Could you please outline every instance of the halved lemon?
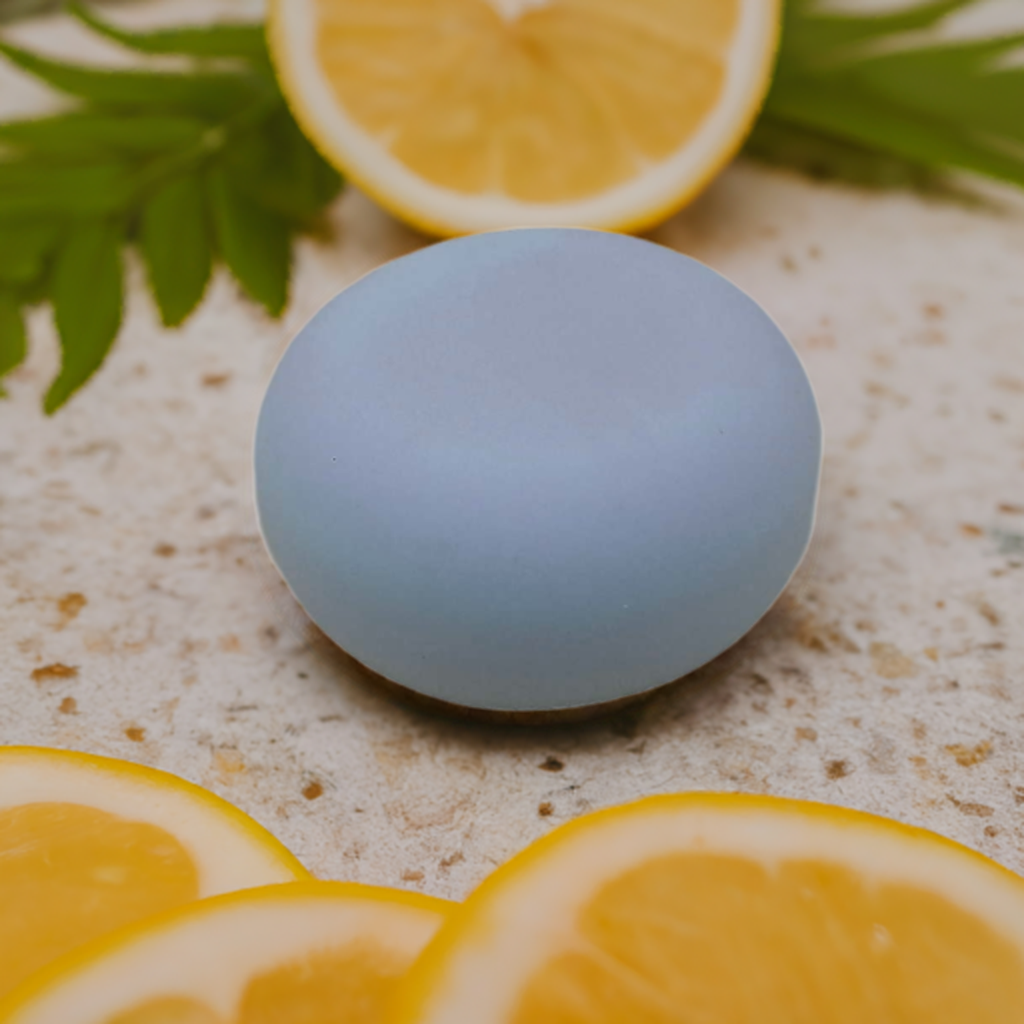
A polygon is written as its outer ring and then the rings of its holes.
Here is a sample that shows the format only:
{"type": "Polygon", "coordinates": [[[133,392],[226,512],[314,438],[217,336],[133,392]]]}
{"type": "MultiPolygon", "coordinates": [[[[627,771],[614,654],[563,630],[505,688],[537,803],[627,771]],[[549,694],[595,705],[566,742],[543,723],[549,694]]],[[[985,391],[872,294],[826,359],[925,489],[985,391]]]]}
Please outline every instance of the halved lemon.
{"type": "Polygon", "coordinates": [[[444,919],[451,904],[424,896],[346,883],[302,882],[265,887],[205,900],[99,940],[41,972],[0,1005],[0,1021],[5,1024],[379,1024],[400,979],[444,919]]]}
{"type": "Polygon", "coordinates": [[[389,210],[427,231],[444,235],[515,226],[562,225],[632,230],[661,220],[694,196],[738,149],[767,91],[780,23],[780,0],[270,0],[269,40],[279,79],[297,119],[325,156],[389,210]]]}
{"type": "Polygon", "coordinates": [[[1024,1020],[1024,880],[977,854],[933,834],[868,815],[814,804],[761,797],[696,794],[653,798],[583,818],[558,829],[500,869],[456,911],[403,983],[393,1024],[797,1024],[1005,1024],[1024,1020]]]}
{"type": "Polygon", "coordinates": [[[310,878],[299,862],[263,828],[224,800],[175,776],[126,762],[78,753],[30,747],[0,747],[0,997],[39,968],[84,942],[145,917],[205,897],[247,887],[310,878]]]}

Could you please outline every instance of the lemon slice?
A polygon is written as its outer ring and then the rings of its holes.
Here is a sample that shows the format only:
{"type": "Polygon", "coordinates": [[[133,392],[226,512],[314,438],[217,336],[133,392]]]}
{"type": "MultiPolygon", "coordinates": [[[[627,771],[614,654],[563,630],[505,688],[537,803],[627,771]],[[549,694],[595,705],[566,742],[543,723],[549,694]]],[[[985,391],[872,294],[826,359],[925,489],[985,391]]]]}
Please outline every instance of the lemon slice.
{"type": "Polygon", "coordinates": [[[323,153],[385,207],[423,229],[445,235],[521,225],[563,225],[632,230],[657,221],[687,202],[734,153],[753,121],[768,86],[780,18],[780,0],[270,0],[269,40],[279,79],[296,117],[323,153]]]}
{"type": "Polygon", "coordinates": [[[0,1005],[2,1024],[350,1024],[379,1024],[400,979],[442,922],[451,904],[424,896],[346,883],[304,882],[265,887],[205,900],[98,940],[41,972],[0,1005]]]}
{"type": "Polygon", "coordinates": [[[126,762],[78,753],[26,747],[0,747],[0,996],[55,957],[113,929],[200,898],[243,888],[310,877],[296,859],[263,828],[222,799],[171,775],[126,762]]]}
{"type": "Polygon", "coordinates": [[[860,813],[771,798],[695,794],[656,798],[589,816],[557,830],[498,870],[452,917],[404,982],[393,1024],[842,1024],[1001,1024],[1024,1020],[1024,881],[974,852],[929,833],[860,813]]]}

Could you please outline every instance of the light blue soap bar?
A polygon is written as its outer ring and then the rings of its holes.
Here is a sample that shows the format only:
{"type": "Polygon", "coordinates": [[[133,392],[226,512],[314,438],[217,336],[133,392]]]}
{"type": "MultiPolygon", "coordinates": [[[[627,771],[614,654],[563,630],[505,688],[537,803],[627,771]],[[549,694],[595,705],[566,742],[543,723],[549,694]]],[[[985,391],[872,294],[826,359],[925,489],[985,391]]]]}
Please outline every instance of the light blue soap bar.
{"type": "Polygon", "coordinates": [[[734,285],[699,262],[635,237],[568,229],[529,229],[484,234],[438,244],[380,267],[329,302],[296,337],[278,366],[261,409],[256,436],[256,491],[261,528],[272,556],[300,603],[323,631],[361,663],[396,683],[441,701],[492,711],[546,711],[609,702],[673,681],[721,653],[751,628],[783,590],[809,544],[821,462],[821,425],[809,381],[791,345],[762,309],[734,285]]]}

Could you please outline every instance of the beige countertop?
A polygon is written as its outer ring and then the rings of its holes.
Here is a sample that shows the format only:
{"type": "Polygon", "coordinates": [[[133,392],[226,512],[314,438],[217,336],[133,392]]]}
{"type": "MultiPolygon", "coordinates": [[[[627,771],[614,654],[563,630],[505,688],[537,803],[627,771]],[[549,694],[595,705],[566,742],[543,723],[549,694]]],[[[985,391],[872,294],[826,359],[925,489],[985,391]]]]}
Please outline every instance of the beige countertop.
{"type": "MultiPolygon", "coordinates": [[[[826,428],[824,487],[813,550],[785,596],[745,640],[703,670],[631,709],[589,724],[554,728],[494,727],[449,721],[396,703],[310,627],[269,564],[257,532],[252,502],[251,449],[255,415],[274,363],[295,331],[329,297],[379,262],[426,244],[351,190],[334,209],[335,242],[300,246],[292,307],[280,323],[265,319],[220,275],[198,314],[179,332],[163,332],[133,263],[125,331],[100,375],[55,418],[43,418],[39,399],[58,362],[49,313],[32,316],[32,358],[12,379],[0,413],[0,741],[69,747],[142,761],[206,785],[261,820],[319,874],[460,897],[497,863],[553,826],[587,810],[653,793],[700,788],[781,794],[857,807],[937,830],[1024,872],[1024,216],[815,184],[786,173],[738,164],[696,203],[650,236],[709,263],[765,304],[800,351],[817,392],[826,428]]],[[[6,68],[0,74],[1,114],[34,108],[39,92],[6,68]]],[[[45,37],[66,49],[78,38],[58,24],[45,37]]],[[[38,26],[21,26],[20,39],[38,39],[38,26]]]]}

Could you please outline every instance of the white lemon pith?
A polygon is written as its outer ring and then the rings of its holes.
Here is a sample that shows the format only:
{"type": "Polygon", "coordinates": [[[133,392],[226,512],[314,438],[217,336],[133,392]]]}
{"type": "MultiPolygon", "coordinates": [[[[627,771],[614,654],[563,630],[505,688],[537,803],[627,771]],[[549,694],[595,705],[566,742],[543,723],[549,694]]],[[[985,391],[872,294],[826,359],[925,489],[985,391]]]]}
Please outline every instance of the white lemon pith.
{"type": "Polygon", "coordinates": [[[441,923],[450,905],[427,897],[344,883],[304,882],[264,887],[202,901],[119,932],[59,961],[0,1003],[0,1021],[4,1024],[319,1024],[335,1020],[351,1024],[378,1024],[400,979],[441,923]]]}
{"type": "Polygon", "coordinates": [[[764,798],[698,795],[657,798],[590,816],[557,830],[500,869],[456,911],[405,980],[393,1024],[685,1024],[716,1021],[756,1024],[861,1024],[866,1021],[898,1021],[902,1024],[993,1024],[1024,1019],[1024,881],[982,857],[939,837],[881,819],[818,805],[764,798]]]}
{"type": "Polygon", "coordinates": [[[652,224],[688,201],[734,153],[752,122],[767,89],[778,33],[780,0],[271,0],[269,42],[283,90],[302,126],[326,156],[387,208],[422,228],[445,235],[521,225],[569,225],[621,229],[652,224]]]}
{"type": "Polygon", "coordinates": [[[75,753],[24,747],[0,748],[0,997],[41,967],[83,943],[145,917],[206,897],[242,888],[307,878],[309,873],[270,834],[227,802],[174,776],[121,761],[75,753]]]}

